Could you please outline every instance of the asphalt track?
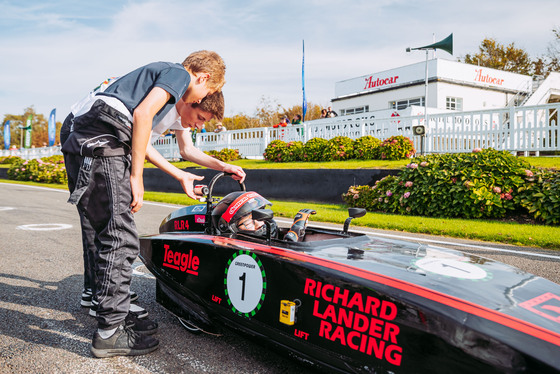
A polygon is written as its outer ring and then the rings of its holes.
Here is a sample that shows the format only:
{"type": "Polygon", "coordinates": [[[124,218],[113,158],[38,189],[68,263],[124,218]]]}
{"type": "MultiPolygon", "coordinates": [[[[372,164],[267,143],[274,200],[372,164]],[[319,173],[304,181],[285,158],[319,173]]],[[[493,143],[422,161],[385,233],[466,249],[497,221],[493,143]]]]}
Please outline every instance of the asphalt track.
{"type": "MultiPolygon", "coordinates": [[[[0,373],[251,373],[309,373],[314,372],[296,361],[244,336],[227,330],[220,336],[191,334],[183,329],[173,316],[155,302],[154,280],[138,260],[132,287],[140,296],[139,302],[161,326],[157,336],[161,340],[160,349],[146,356],[93,359],[89,351],[91,339],[96,323],[79,304],[82,287],[82,264],[81,241],[78,216],[74,207],[66,203],[68,191],[14,184],[0,183],[0,373]]],[[[560,252],[485,243],[352,227],[353,231],[365,231],[379,235],[401,239],[409,238],[420,243],[461,250],[510,264],[560,284],[560,252]]],[[[162,219],[178,206],[146,202],[136,218],[139,234],[155,234],[162,219]]]]}

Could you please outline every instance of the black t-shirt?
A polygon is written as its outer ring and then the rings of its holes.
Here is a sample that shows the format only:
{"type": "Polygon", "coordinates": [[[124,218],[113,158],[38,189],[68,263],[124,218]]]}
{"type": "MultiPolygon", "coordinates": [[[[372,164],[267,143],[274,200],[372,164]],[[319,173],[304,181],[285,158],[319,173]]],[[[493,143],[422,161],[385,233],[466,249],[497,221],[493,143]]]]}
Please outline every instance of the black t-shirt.
{"type": "Polygon", "coordinates": [[[190,83],[190,75],[182,65],[177,63],[161,62],[154,62],[139,68],[121,77],[113,83],[103,92],[97,94],[118,98],[132,114],[136,108],[154,87],[159,87],[168,92],[172,96],[169,100],[154,117],[152,127],[159,123],[168,112],[172,109],[175,104],[185,93],[190,83]]]}

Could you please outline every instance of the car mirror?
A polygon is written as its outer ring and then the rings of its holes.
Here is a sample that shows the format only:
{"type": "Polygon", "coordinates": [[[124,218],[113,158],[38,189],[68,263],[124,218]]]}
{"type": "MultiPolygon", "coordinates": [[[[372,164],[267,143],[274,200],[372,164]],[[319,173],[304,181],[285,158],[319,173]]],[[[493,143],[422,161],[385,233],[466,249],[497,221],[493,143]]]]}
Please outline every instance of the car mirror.
{"type": "Polygon", "coordinates": [[[342,233],[345,235],[348,233],[348,229],[351,221],[354,218],[358,218],[362,217],[367,213],[366,209],[362,208],[348,208],[348,212],[349,216],[350,217],[345,220],[342,233]]]}
{"type": "Polygon", "coordinates": [[[366,209],[362,208],[350,208],[348,209],[349,217],[356,218],[358,218],[363,217],[366,213],[367,212],[366,209]]]}
{"type": "Polygon", "coordinates": [[[252,210],[252,218],[253,220],[264,221],[272,219],[274,215],[273,211],[269,209],[260,209],[256,210],[252,210]]]}

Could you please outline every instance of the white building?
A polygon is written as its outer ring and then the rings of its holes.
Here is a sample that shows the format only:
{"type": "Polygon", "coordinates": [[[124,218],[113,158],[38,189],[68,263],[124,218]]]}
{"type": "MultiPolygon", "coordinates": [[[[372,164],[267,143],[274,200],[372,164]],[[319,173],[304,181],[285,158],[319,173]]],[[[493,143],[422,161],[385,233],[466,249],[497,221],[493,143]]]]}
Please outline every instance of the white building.
{"type": "MultiPolygon", "coordinates": [[[[560,101],[560,74],[554,73],[540,86],[547,87],[537,94],[537,90],[533,93],[534,87],[532,77],[524,75],[437,58],[428,61],[428,113],[440,113],[448,111],[473,111],[522,105],[532,99],[531,105],[537,105],[560,101]]],[[[377,117],[404,116],[424,114],[426,61],[346,80],[335,83],[335,96],[332,100],[333,109],[340,115],[350,115],[371,112],[377,117]]]]}

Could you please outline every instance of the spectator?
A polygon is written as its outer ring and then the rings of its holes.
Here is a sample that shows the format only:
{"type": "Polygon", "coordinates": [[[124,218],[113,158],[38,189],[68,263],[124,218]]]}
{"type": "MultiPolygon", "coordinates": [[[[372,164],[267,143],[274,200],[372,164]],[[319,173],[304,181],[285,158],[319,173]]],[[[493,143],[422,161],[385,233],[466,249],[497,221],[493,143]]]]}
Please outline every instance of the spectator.
{"type": "Polygon", "coordinates": [[[200,133],[205,133],[207,132],[205,128],[205,124],[203,122],[202,127],[202,129],[201,127],[200,133]]]}
{"type": "Polygon", "coordinates": [[[291,123],[293,124],[291,125],[295,125],[300,124],[302,123],[302,119],[301,115],[297,114],[296,114],[294,118],[291,123]]]}
{"type": "Polygon", "coordinates": [[[218,133],[227,131],[227,128],[220,122],[218,122],[216,128],[214,130],[215,133],[218,133]]]}
{"type": "Polygon", "coordinates": [[[272,126],[274,127],[272,128],[285,127],[289,124],[288,118],[286,117],[282,117],[284,118],[281,118],[279,123],[272,126]]]}
{"type": "Polygon", "coordinates": [[[334,111],[333,111],[331,106],[329,106],[327,110],[327,117],[331,118],[334,117],[338,116],[338,114],[334,111]]]}
{"type": "Polygon", "coordinates": [[[322,109],[321,112],[321,114],[320,118],[327,118],[327,109],[322,109]]]}

